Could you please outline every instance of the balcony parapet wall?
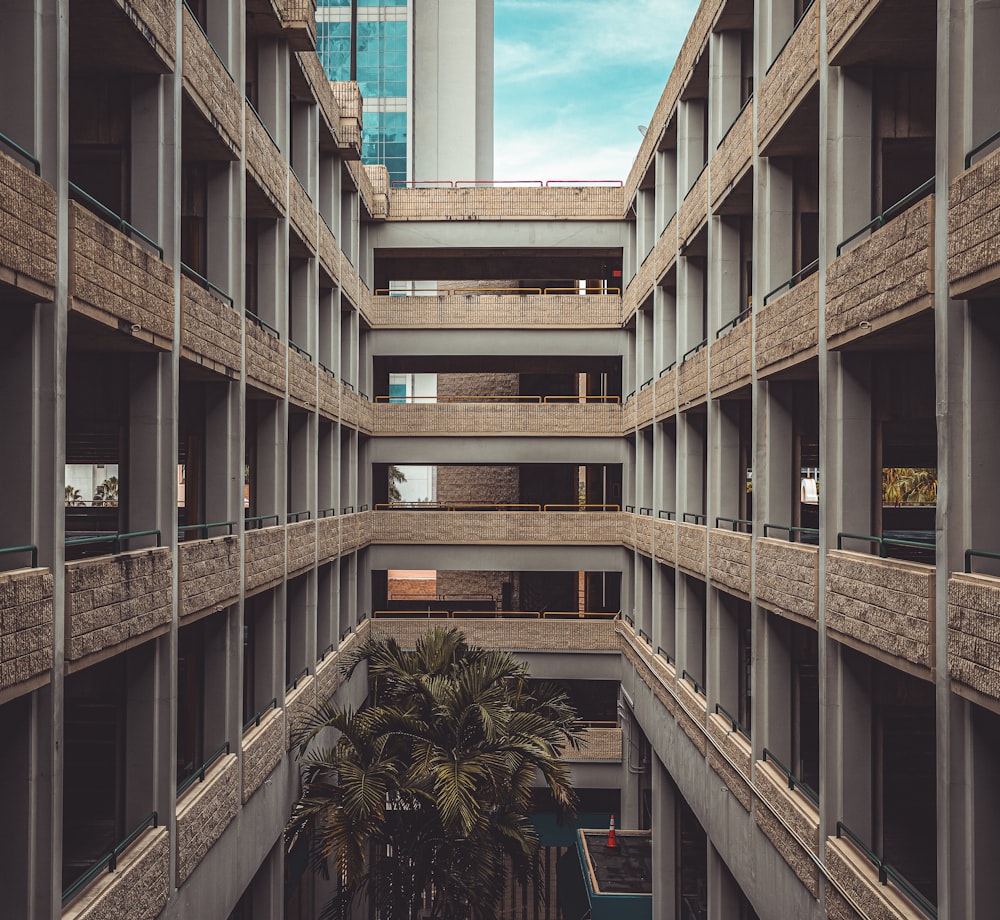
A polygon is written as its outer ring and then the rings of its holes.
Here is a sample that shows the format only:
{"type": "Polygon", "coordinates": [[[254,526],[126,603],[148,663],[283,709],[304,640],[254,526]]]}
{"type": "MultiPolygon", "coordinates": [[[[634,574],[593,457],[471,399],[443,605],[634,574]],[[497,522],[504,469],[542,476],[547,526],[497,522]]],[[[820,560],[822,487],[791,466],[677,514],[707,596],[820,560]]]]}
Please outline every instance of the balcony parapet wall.
{"type": "Polygon", "coordinates": [[[1000,237],[997,232],[1000,221],[1000,150],[995,150],[956,178],[949,189],[948,238],[948,267],[951,296],[955,298],[980,296],[993,290],[1000,279],[1000,237]]]}
{"type": "Polygon", "coordinates": [[[759,538],[756,542],[755,568],[756,582],[756,599],[760,604],[781,615],[815,624],[818,619],[818,570],[819,550],[817,546],[805,545],[772,538],[759,538]]]}
{"type": "Polygon", "coordinates": [[[176,883],[179,888],[192,873],[237,814],[240,802],[239,763],[236,754],[222,756],[207,772],[203,782],[196,782],[187,789],[177,804],[176,823],[177,848],[176,871],[176,883]]]}
{"type": "Polygon", "coordinates": [[[655,561],[672,567],[676,565],[677,553],[676,545],[677,531],[677,522],[662,518],[655,518],[653,520],[655,561]]]}
{"type": "Polygon", "coordinates": [[[361,154],[362,110],[362,98],[357,82],[335,81],[329,84],[341,115],[337,133],[341,144],[341,153],[344,158],[354,160],[360,159],[361,154]]]}
{"type": "Polygon", "coordinates": [[[677,408],[677,368],[673,367],[658,376],[653,386],[654,390],[654,419],[658,421],[676,414],[677,408]]]}
{"type": "Polygon", "coordinates": [[[239,537],[226,535],[207,539],[181,542],[178,547],[179,591],[179,616],[183,618],[204,611],[216,611],[235,603],[239,596],[239,568],[241,559],[239,537]]]}
{"type": "Polygon", "coordinates": [[[53,663],[53,576],[48,568],[13,570],[0,573],[0,703],[11,697],[27,692],[47,682],[53,663]]]}
{"type": "Polygon", "coordinates": [[[819,275],[815,273],[762,307],[755,317],[756,351],[756,365],[759,373],[772,373],[812,357],[817,353],[818,339],[819,296],[818,291],[819,275]]]}
{"type": "Polygon", "coordinates": [[[245,591],[249,594],[272,587],[285,578],[285,549],[286,539],[284,526],[272,526],[259,529],[246,531],[244,538],[245,591]]]}
{"type": "Polygon", "coordinates": [[[339,136],[341,112],[327,76],[315,51],[304,51],[296,55],[304,76],[318,104],[321,118],[326,127],[326,132],[320,131],[320,146],[326,150],[331,144],[335,148],[340,145],[339,136]]]}
{"type": "Polygon", "coordinates": [[[750,383],[752,372],[751,350],[754,324],[753,317],[751,315],[711,342],[710,361],[710,383],[713,397],[725,395],[750,383]]]}
{"type": "Polygon", "coordinates": [[[708,352],[706,347],[702,349],[681,363],[677,369],[678,389],[677,405],[679,412],[687,409],[707,399],[708,385],[708,352]]]}
{"type": "Polygon", "coordinates": [[[623,733],[621,728],[603,727],[586,727],[580,738],[580,746],[577,750],[567,747],[562,754],[566,760],[572,762],[610,762],[621,763],[623,755],[623,733]]]}
{"type": "Polygon", "coordinates": [[[456,220],[552,219],[563,220],[620,220],[624,211],[623,190],[619,187],[531,187],[476,186],[457,188],[393,188],[389,194],[388,220],[427,221],[456,220]]]}
{"type": "Polygon", "coordinates": [[[709,576],[713,583],[720,585],[744,598],[750,598],[750,568],[751,538],[749,534],[714,528],[709,531],[709,576]]]}
{"type": "Polygon", "coordinates": [[[286,730],[285,749],[290,751],[296,734],[302,727],[306,719],[316,705],[316,681],[314,675],[310,674],[299,678],[297,685],[286,692],[285,699],[286,730]]]}
{"type": "Polygon", "coordinates": [[[181,275],[181,353],[184,358],[231,379],[239,379],[242,373],[242,323],[240,315],[231,305],[186,276],[181,275]]]}
{"type": "Polygon", "coordinates": [[[986,698],[994,709],[1000,708],[1000,578],[987,575],[955,573],[948,580],[948,671],[952,681],[952,687],[960,692],[965,687],[986,698]]]}
{"type": "Polygon", "coordinates": [[[248,317],[245,320],[246,344],[246,375],[249,382],[276,397],[283,398],[285,394],[287,358],[288,350],[284,343],[276,336],[248,317]]]}
{"type": "Polygon", "coordinates": [[[621,407],[617,404],[585,403],[566,403],[472,402],[399,404],[382,402],[372,405],[372,429],[374,433],[398,436],[421,436],[459,434],[497,435],[514,434],[546,436],[567,435],[621,437],[621,407]]]}
{"type": "Polygon", "coordinates": [[[492,295],[471,293],[429,296],[373,296],[371,306],[372,325],[376,328],[545,328],[560,329],[604,327],[618,329],[622,322],[622,298],[618,295],[589,294],[585,295],[563,294],[536,295],[515,293],[492,295]]]}
{"type": "Polygon", "coordinates": [[[678,522],[676,525],[678,537],[677,562],[678,567],[703,577],[706,573],[706,556],[707,548],[706,541],[707,531],[705,525],[678,522]]]}
{"type": "Polygon", "coordinates": [[[287,213],[287,198],[288,168],[283,156],[256,113],[248,105],[245,118],[245,140],[246,146],[245,157],[247,172],[279,214],[283,216],[287,213]]]}
{"type": "Polygon", "coordinates": [[[244,734],[242,740],[242,764],[243,768],[242,783],[242,801],[245,803],[283,759],[285,752],[285,715],[282,709],[276,708],[268,711],[261,719],[259,725],[253,725],[244,734]]]}
{"type": "Polygon", "coordinates": [[[759,795],[769,804],[770,808],[754,808],[754,816],[757,824],[814,897],[819,898],[819,871],[813,857],[818,857],[819,833],[819,815],[812,803],[796,790],[790,790],[785,776],[768,762],[762,760],[756,762],[754,774],[755,780],[754,785],[759,795]],[[812,854],[805,851],[800,841],[808,842],[812,854]],[[779,815],[784,823],[776,819],[771,809],[779,815]],[[786,825],[794,830],[794,835],[787,830],[786,825]]]}
{"type": "Polygon", "coordinates": [[[288,368],[288,394],[290,399],[299,406],[308,410],[316,409],[317,402],[317,367],[311,360],[290,347],[287,354],[288,368]]]}
{"type": "Polygon", "coordinates": [[[182,10],[183,22],[183,84],[190,100],[208,124],[214,128],[222,141],[237,158],[242,151],[242,134],[243,98],[231,76],[189,9],[185,5],[182,10]]]}
{"type": "Polygon", "coordinates": [[[819,24],[820,4],[813,3],[801,19],[784,47],[767,71],[762,81],[758,98],[757,127],[760,150],[764,152],[777,135],[782,125],[818,84],[819,46],[819,24]]]}
{"type": "Polygon", "coordinates": [[[56,279],[56,194],[50,185],[12,157],[0,151],[0,283],[8,284],[40,299],[51,300],[54,295],[56,279]]]}
{"type": "Polygon", "coordinates": [[[752,98],[744,107],[718,146],[711,160],[711,197],[713,208],[730,192],[751,167],[753,151],[753,128],[754,102],[752,98]]]}
{"type": "Polygon", "coordinates": [[[679,213],[679,240],[682,247],[691,240],[707,220],[709,183],[709,168],[704,168],[692,187],[687,193],[680,206],[679,213]]]}
{"type": "Polygon", "coordinates": [[[829,837],[826,841],[825,852],[825,865],[828,873],[838,887],[827,886],[828,916],[852,918],[858,915],[840,894],[840,890],[848,893],[852,901],[864,910],[864,916],[881,920],[923,920],[926,915],[919,911],[893,885],[882,885],[879,881],[877,871],[865,855],[844,838],[829,837]]]}
{"type": "Polygon", "coordinates": [[[621,543],[620,528],[621,514],[616,512],[517,512],[375,511],[372,515],[372,543],[381,544],[525,544],[613,545],[621,543]]]}
{"type": "Polygon", "coordinates": [[[751,742],[738,732],[733,730],[730,721],[717,713],[713,713],[708,720],[709,735],[713,743],[708,752],[709,763],[720,776],[743,807],[750,812],[752,797],[749,785],[752,761],[751,742]],[[737,765],[735,771],[726,760],[718,755],[718,751],[724,752],[729,761],[737,765]]]}
{"type": "Polygon", "coordinates": [[[289,577],[314,565],[316,560],[316,522],[312,520],[288,524],[286,528],[287,554],[287,571],[289,577]]]}
{"type": "Polygon", "coordinates": [[[318,214],[315,206],[311,198],[294,173],[290,171],[289,176],[289,215],[291,227],[303,243],[314,256],[317,251],[318,237],[318,214]]]}

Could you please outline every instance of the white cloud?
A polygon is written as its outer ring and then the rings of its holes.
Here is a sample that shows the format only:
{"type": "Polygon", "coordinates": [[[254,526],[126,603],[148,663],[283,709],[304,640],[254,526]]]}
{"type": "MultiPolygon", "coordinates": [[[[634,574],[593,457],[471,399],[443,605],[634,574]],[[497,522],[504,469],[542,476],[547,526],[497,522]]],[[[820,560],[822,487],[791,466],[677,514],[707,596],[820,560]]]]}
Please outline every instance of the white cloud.
{"type": "Polygon", "coordinates": [[[615,138],[603,143],[595,143],[594,135],[583,126],[576,129],[567,128],[554,132],[525,131],[509,135],[496,145],[494,175],[498,179],[523,180],[529,179],[594,181],[599,180],[625,180],[641,143],[641,136],[634,131],[634,140],[630,137],[615,138]]]}

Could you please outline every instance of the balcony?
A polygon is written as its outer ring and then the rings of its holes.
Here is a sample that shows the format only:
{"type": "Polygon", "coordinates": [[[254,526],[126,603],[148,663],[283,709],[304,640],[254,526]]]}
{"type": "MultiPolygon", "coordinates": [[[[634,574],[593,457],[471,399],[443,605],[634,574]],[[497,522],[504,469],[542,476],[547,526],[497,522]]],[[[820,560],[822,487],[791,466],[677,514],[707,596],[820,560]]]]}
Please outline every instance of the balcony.
{"type": "Polygon", "coordinates": [[[757,540],[755,557],[756,599],[759,604],[782,616],[814,625],[818,620],[818,567],[819,547],[766,537],[769,527],[765,524],[765,537],[757,540]]]}
{"type": "Polygon", "coordinates": [[[175,0],[143,0],[134,3],[127,0],[77,0],[69,11],[69,26],[74,46],[93,50],[103,68],[113,67],[127,73],[140,74],[165,74],[173,71],[177,55],[176,40],[176,20],[177,6],[175,0]]]}
{"type": "Polygon", "coordinates": [[[288,359],[288,350],[281,341],[278,332],[258,317],[247,312],[245,319],[246,347],[246,361],[245,370],[248,382],[259,389],[280,399],[284,398],[286,383],[286,363],[288,359]]]}
{"type": "Polygon", "coordinates": [[[713,744],[708,748],[708,760],[711,767],[723,780],[730,791],[747,811],[750,811],[752,798],[749,787],[752,761],[752,752],[750,739],[736,721],[717,704],[716,711],[709,716],[708,725],[709,737],[713,744]]]}
{"type": "Polygon", "coordinates": [[[676,222],[676,214],[670,218],[668,223],[656,241],[653,252],[654,266],[654,281],[659,284],[675,265],[677,253],[676,222]]]}
{"type": "Polygon", "coordinates": [[[388,220],[417,220],[430,221],[453,220],[547,219],[564,220],[620,220],[625,211],[621,186],[579,186],[545,185],[540,181],[535,184],[514,187],[497,185],[433,188],[394,188],[390,191],[388,220]]]}
{"type": "Polygon", "coordinates": [[[362,418],[364,414],[364,406],[365,400],[359,395],[351,384],[342,382],[340,392],[340,402],[339,411],[341,423],[349,427],[358,429],[362,428],[362,418]]]}
{"type": "Polygon", "coordinates": [[[159,532],[140,533],[78,538],[68,542],[74,545],[110,543],[114,546],[115,554],[65,563],[66,596],[65,605],[66,634],[65,655],[70,670],[75,670],[93,655],[122,651],[162,634],[168,630],[172,614],[173,559],[169,548],[159,547],[121,552],[121,543],[130,538],[156,535],[159,545],[159,532]]]}
{"type": "MultiPolygon", "coordinates": [[[[934,257],[933,233],[935,200],[933,194],[909,206],[906,211],[896,211],[918,193],[926,194],[926,184],[884,214],[878,217],[858,233],[876,226],[869,238],[837,257],[827,268],[825,334],[832,348],[849,343],[933,307],[934,257]]],[[[838,246],[838,254],[851,242],[850,238],[838,246]]]]}
{"type": "Polygon", "coordinates": [[[316,678],[309,673],[309,668],[305,668],[301,674],[286,687],[285,700],[285,727],[286,731],[285,744],[285,749],[290,751],[296,733],[303,727],[307,718],[315,707],[316,701],[316,678]]]}
{"type": "Polygon", "coordinates": [[[287,165],[277,143],[251,104],[246,100],[245,135],[246,150],[245,155],[247,174],[263,199],[262,205],[254,205],[250,210],[257,214],[278,217],[286,215],[287,205],[287,165]]]}
{"type": "Polygon", "coordinates": [[[290,226],[310,255],[315,256],[317,251],[318,239],[318,214],[313,201],[294,173],[290,171],[289,178],[289,210],[290,226]]]}
{"type": "MultiPolygon", "coordinates": [[[[49,569],[37,567],[33,558],[32,567],[0,572],[0,703],[28,692],[48,682],[53,662],[53,578],[49,569]]],[[[34,557],[34,546],[26,549],[34,557]]]]}
{"type": "Polygon", "coordinates": [[[624,545],[652,558],[654,542],[654,526],[653,519],[650,515],[652,509],[642,508],[638,515],[630,511],[624,515],[621,525],[621,531],[622,541],[624,545]]]}
{"type": "Polygon", "coordinates": [[[707,535],[707,529],[704,516],[693,514],[684,514],[684,521],[676,523],[677,533],[677,563],[678,567],[690,573],[704,577],[706,573],[707,535]]]}
{"type": "Polygon", "coordinates": [[[163,350],[171,349],[174,333],[174,290],[173,269],[162,260],[162,250],[125,221],[110,212],[83,192],[74,188],[73,192],[105,216],[105,220],[73,200],[69,207],[69,242],[70,256],[69,309],[163,350]],[[130,239],[126,231],[142,240],[143,246],[130,239]]]}
{"type": "Polygon", "coordinates": [[[375,434],[426,436],[476,434],[484,436],[517,435],[609,437],[621,437],[621,409],[616,397],[595,397],[574,401],[568,397],[514,397],[469,396],[465,397],[437,397],[436,401],[388,402],[381,398],[372,407],[372,429],[375,434]]]}
{"type": "Polygon", "coordinates": [[[928,676],[934,667],[935,566],[874,556],[839,549],[828,552],[825,585],[827,630],[839,640],[869,653],[875,651],[890,664],[921,676],[928,676]]]}
{"type": "Polygon", "coordinates": [[[675,363],[667,368],[661,371],[654,384],[654,420],[659,421],[677,414],[677,368],[675,363]]]}
{"type": "Polygon", "coordinates": [[[271,588],[280,583],[285,577],[285,559],[286,545],[285,528],[278,523],[278,514],[247,518],[247,529],[244,536],[244,561],[245,591],[247,595],[271,588]],[[256,525],[259,529],[248,529],[256,525]]]}
{"type": "Polygon", "coordinates": [[[703,757],[707,755],[706,725],[707,721],[707,700],[704,690],[686,671],[682,671],[676,682],[676,693],[679,704],[675,714],[679,725],[698,751],[703,757]]]}
{"type": "Polygon", "coordinates": [[[341,113],[328,78],[325,73],[317,55],[307,52],[296,54],[297,61],[319,107],[321,123],[319,142],[323,151],[336,151],[340,145],[339,137],[341,113]]]}
{"type": "Polygon", "coordinates": [[[176,863],[176,883],[179,888],[190,876],[236,815],[240,804],[239,762],[235,753],[229,753],[228,742],[220,751],[221,756],[194,774],[191,783],[178,796],[176,819],[177,854],[176,863]]]}
{"type": "Polygon", "coordinates": [[[316,523],[316,535],[318,563],[321,565],[338,557],[340,553],[341,533],[340,518],[336,516],[336,509],[329,509],[325,514],[322,510],[316,523]]]}
{"type": "Polygon", "coordinates": [[[186,359],[224,377],[238,380],[242,372],[242,324],[241,319],[230,298],[209,282],[182,265],[181,290],[181,355],[186,359]]]}
{"type": "MultiPolygon", "coordinates": [[[[239,595],[239,569],[241,561],[239,537],[232,534],[233,522],[214,524],[214,528],[228,527],[229,534],[198,539],[187,539],[178,544],[179,598],[179,615],[182,619],[200,613],[217,611],[237,602],[239,595]]],[[[185,533],[197,537],[208,532],[209,525],[193,525],[182,529],[185,533]]]]}
{"type": "Polygon", "coordinates": [[[288,391],[289,399],[297,405],[310,411],[315,409],[317,405],[317,368],[311,359],[311,355],[292,343],[287,351],[288,371],[288,391]]]}
{"type": "Polygon", "coordinates": [[[676,566],[677,554],[677,525],[675,521],[665,516],[669,512],[660,512],[659,516],[653,520],[654,542],[654,557],[656,561],[671,567],[676,566]]]}
{"type": "Polygon", "coordinates": [[[651,250],[646,256],[628,285],[625,294],[625,310],[626,318],[630,316],[651,296],[654,282],[654,271],[655,259],[651,250]]]}
{"type": "MultiPolygon", "coordinates": [[[[372,542],[378,544],[428,544],[619,545],[621,541],[619,512],[608,510],[585,511],[586,506],[548,506],[550,511],[542,511],[540,506],[488,506],[497,510],[442,510],[445,506],[430,505],[428,510],[400,510],[376,509],[373,513],[372,542]]],[[[594,506],[607,509],[612,506],[594,506]]]]}
{"type": "Polygon", "coordinates": [[[725,395],[750,384],[752,372],[752,361],[751,352],[754,322],[749,307],[718,331],[710,353],[710,384],[713,398],[725,395]]]}
{"type": "Polygon", "coordinates": [[[953,574],[948,580],[948,672],[952,681],[952,689],[971,698],[976,702],[996,709],[1000,700],[1000,585],[1000,577],[967,572],[953,574]]]}
{"type": "Polygon", "coordinates": [[[678,217],[679,239],[682,251],[685,246],[689,244],[707,220],[708,208],[709,172],[706,166],[702,171],[680,205],[678,217]]]}
{"type": "MultiPolygon", "coordinates": [[[[316,522],[312,520],[300,520],[293,523],[292,518],[300,515],[290,515],[286,533],[287,571],[289,577],[315,565],[317,545],[316,530],[316,522]]],[[[308,516],[308,511],[302,513],[308,516]]]]}
{"type": "Polygon", "coordinates": [[[754,106],[753,97],[749,98],[719,144],[710,162],[711,178],[711,197],[713,211],[717,211],[731,193],[749,174],[752,166],[753,144],[753,124],[754,106]]]}
{"type": "Polygon", "coordinates": [[[282,34],[293,51],[306,52],[315,49],[317,31],[316,22],[316,3],[312,0],[277,0],[278,11],[282,29],[282,34]]]}
{"type": "Polygon", "coordinates": [[[341,395],[341,386],[332,371],[321,365],[317,378],[318,390],[318,408],[322,416],[331,421],[338,421],[340,417],[341,395]]]}
{"type": "Polygon", "coordinates": [[[283,759],[285,752],[284,711],[277,707],[277,700],[273,699],[243,726],[242,747],[243,761],[242,788],[242,802],[246,803],[256,790],[262,786],[265,780],[283,759]]]}
{"type": "MultiPolygon", "coordinates": [[[[219,153],[225,153],[225,159],[238,159],[242,150],[243,98],[226,65],[217,52],[202,27],[185,4],[182,9],[183,25],[183,84],[186,102],[200,115],[200,123],[196,128],[191,122],[185,125],[186,141],[197,138],[199,155],[205,153],[203,145],[215,146],[219,153]],[[209,138],[216,142],[212,145],[209,138]]],[[[185,154],[192,155],[195,151],[186,149],[185,154]]]]}
{"type": "MultiPolygon", "coordinates": [[[[974,297],[995,295],[1000,278],[1000,252],[996,244],[996,230],[1000,217],[1000,149],[993,150],[972,166],[970,161],[980,152],[978,147],[966,157],[967,169],[954,179],[949,188],[948,241],[948,253],[949,293],[952,298],[974,297]]],[[[997,142],[995,136],[985,143],[997,142]]]]}
{"type": "Polygon", "coordinates": [[[110,917],[125,917],[147,920],[157,917],[166,905],[170,884],[170,845],[167,827],[157,826],[157,816],[155,812],[83,877],[84,887],[76,882],[63,896],[62,920],[103,920],[110,917]]]}
{"type": "Polygon", "coordinates": [[[53,299],[56,279],[56,196],[50,185],[39,177],[40,163],[0,134],[0,186],[3,190],[0,200],[0,216],[4,229],[0,241],[0,284],[11,287],[32,298],[49,301],[53,299]]]}
{"type": "Polygon", "coordinates": [[[713,583],[719,586],[724,586],[727,591],[749,600],[750,592],[750,567],[751,539],[750,534],[731,530],[721,529],[721,518],[709,534],[709,563],[708,574],[713,583]]]}
{"type": "Polygon", "coordinates": [[[651,378],[641,385],[635,397],[635,408],[634,427],[639,430],[649,427],[653,420],[654,414],[655,391],[653,385],[655,380],[651,378]]]}
{"type": "Polygon", "coordinates": [[[326,220],[321,218],[318,224],[318,251],[321,271],[326,274],[332,283],[339,284],[341,276],[341,250],[332,230],[326,222],[326,220]]]}
{"type": "Polygon", "coordinates": [[[361,290],[362,284],[356,268],[346,255],[342,255],[340,266],[341,294],[355,307],[360,309],[361,301],[361,290]]]}
{"type": "Polygon", "coordinates": [[[362,100],[358,84],[351,82],[329,82],[339,111],[339,123],[337,131],[341,146],[340,151],[342,158],[349,160],[361,160],[362,100]]]}
{"type": "Polygon", "coordinates": [[[568,762],[602,762],[621,763],[623,756],[623,730],[613,723],[582,723],[583,732],[580,738],[580,747],[575,750],[567,748],[563,755],[568,762]]]}
{"type": "Polygon", "coordinates": [[[770,375],[805,361],[817,355],[819,304],[818,285],[819,277],[813,264],[811,274],[804,274],[810,267],[801,271],[768,295],[756,316],[756,364],[759,375],[770,375]]]}
{"type": "Polygon", "coordinates": [[[677,405],[679,411],[684,411],[707,400],[708,386],[708,359],[707,342],[703,341],[687,352],[684,356],[677,370],[678,388],[677,405]]]}

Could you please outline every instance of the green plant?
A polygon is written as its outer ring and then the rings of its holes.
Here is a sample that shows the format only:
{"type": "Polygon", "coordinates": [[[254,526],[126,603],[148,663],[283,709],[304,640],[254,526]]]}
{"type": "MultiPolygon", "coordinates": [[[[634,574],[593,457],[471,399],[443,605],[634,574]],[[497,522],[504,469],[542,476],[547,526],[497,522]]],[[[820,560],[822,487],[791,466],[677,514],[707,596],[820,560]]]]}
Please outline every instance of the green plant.
{"type": "Polygon", "coordinates": [[[118,505],[119,483],[117,477],[110,477],[102,482],[95,491],[94,496],[94,502],[108,506],[114,506],[118,505]]]}
{"type": "Polygon", "coordinates": [[[390,465],[388,469],[388,498],[390,502],[400,502],[402,495],[398,486],[406,481],[406,477],[400,468],[394,465],[390,465]]]}

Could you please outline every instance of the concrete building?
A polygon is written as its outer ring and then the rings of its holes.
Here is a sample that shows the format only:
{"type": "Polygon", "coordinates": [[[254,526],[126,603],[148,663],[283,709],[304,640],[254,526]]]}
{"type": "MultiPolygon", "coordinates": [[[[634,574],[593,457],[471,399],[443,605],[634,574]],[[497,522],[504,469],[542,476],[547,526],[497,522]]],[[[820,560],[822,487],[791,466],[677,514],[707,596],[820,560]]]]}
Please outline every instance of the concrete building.
{"type": "Polygon", "coordinates": [[[992,469],[1000,436],[998,56],[996,4],[970,1],[705,0],[698,10],[624,188],[390,188],[385,167],[361,165],[361,96],[355,83],[328,83],[316,52],[315,8],[303,0],[122,3],[118,0],[29,0],[7,6],[0,43],[0,387],[6,513],[0,516],[0,913],[17,918],[308,918],[326,893],[299,851],[285,854],[281,832],[298,784],[288,733],[315,698],[363,703],[364,675],[343,684],[337,661],[366,633],[413,641],[430,621],[389,603],[387,571],[444,572],[493,584],[489,599],[456,596],[444,609],[474,640],[523,653],[536,676],[567,680],[590,727],[573,767],[590,821],[614,809],[621,829],[652,829],[655,918],[992,918],[1000,893],[1000,655],[1000,499],[992,469]],[[391,507],[387,468],[402,462],[432,466],[459,486],[470,467],[489,468],[503,502],[391,507]],[[390,375],[476,375],[434,402],[391,402],[390,375]],[[388,296],[413,282],[439,284],[435,296],[388,296]],[[101,498],[66,497],[86,481],[101,498]]]}

